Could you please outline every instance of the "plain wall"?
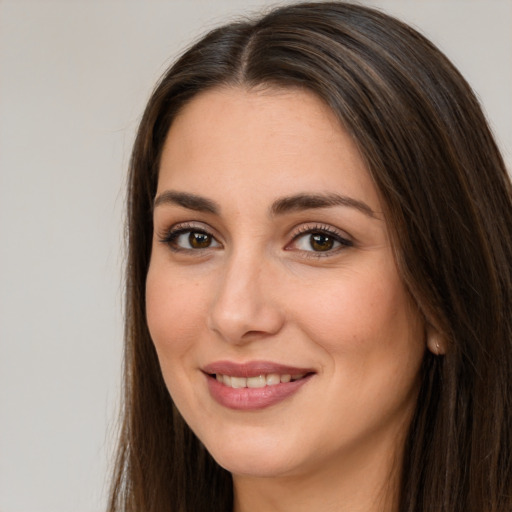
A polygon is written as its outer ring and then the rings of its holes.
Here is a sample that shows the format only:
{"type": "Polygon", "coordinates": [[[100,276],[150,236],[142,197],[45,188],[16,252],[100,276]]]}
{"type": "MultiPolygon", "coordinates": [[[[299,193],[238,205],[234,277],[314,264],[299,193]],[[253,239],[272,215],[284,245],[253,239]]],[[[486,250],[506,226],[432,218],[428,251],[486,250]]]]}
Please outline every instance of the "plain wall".
{"type": "MultiPolygon", "coordinates": [[[[134,131],[153,84],[175,55],[197,36],[232,15],[252,11],[277,2],[235,0],[103,1],[0,0],[0,512],[90,512],[104,510],[108,462],[113,448],[121,372],[122,334],[122,294],[124,178],[134,131]]],[[[512,150],[512,0],[368,1],[410,22],[435,41],[459,67],[479,95],[510,167],[512,150]]]]}

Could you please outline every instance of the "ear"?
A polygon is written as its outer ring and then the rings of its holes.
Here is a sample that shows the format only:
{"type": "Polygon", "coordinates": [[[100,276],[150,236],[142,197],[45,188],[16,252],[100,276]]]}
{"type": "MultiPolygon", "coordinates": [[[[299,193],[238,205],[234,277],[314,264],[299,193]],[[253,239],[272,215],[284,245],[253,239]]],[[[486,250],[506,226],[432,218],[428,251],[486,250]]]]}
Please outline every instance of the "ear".
{"type": "Polygon", "coordinates": [[[426,339],[427,343],[427,347],[433,354],[438,356],[446,354],[446,343],[445,341],[437,329],[431,325],[428,325],[427,330],[426,339]]]}

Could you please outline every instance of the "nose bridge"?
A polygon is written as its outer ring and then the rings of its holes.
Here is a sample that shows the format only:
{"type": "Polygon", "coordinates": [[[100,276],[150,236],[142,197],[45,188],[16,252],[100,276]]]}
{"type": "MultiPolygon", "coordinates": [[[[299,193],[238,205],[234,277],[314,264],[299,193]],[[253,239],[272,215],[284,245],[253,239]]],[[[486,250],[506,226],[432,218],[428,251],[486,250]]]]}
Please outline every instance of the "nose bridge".
{"type": "Polygon", "coordinates": [[[244,250],[241,248],[232,252],[226,259],[225,264],[218,279],[218,288],[211,305],[209,323],[211,329],[215,331],[224,339],[232,343],[242,343],[247,340],[256,337],[274,334],[280,330],[282,324],[283,316],[278,304],[271,298],[271,292],[270,288],[272,279],[270,261],[257,251],[244,250]]]}

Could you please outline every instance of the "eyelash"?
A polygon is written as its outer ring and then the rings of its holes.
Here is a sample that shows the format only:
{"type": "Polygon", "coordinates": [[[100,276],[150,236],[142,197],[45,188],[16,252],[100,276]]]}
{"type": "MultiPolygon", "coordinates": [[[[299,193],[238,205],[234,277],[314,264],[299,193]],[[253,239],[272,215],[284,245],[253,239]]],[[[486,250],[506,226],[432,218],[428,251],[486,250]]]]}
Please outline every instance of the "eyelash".
{"type": "Polygon", "coordinates": [[[328,257],[337,254],[341,251],[354,245],[352,241],[342,236],[340,232],[327,225],[318,224],[312,227],[310,226],[301,226],[293,236],[292,239],[292,243],[294,243],[304,236],[318,234],[325,235],[332,239],[335,243],[339,243],[339,247],[325,251],[303,250],[305,257],[314,258],[328,257]]]}
{"type": "MultiPolygon", "coordinates": [[[[339,247],[325,251],[303,250],[298,249],[305,257],[314,258],[328,257],[354,245],[352,241],[344,237],[330,226],[318,224],[312,227],[310,226],[302,226],[293,234],[291,243],[286,246],[284,250],[293,250],[288,247],[307,235],[316,235],[314,234],[324,235],[332,239],[334,243],[338,243],[339,247]]],[[[192,224],[184,223],[172,227],[160,238],[160,242],[166,244],[172,251],[177,252],[199,253],[208,250],[216,249],[217,246],[201,248],[186,248],[176,245],[178,238],[183,235],[189,233],[203,234],[211,238],[220,248],[222,246],[211,233],[208,229],[192,224]]]]}
{"type": "Polygon", "coordinates": [[[193,224],[183,223],[172,227],[160,238],[160,242],[165,243],[173,252],[188,252],[193,253],[215,248],[216,247],[207,247],[202,249],[186,248],[181,247],[175,244],[180,236],[189,233],[203,234],[209,237],[221,246],[221,245],[211,233],[206,229],[193,224]]]}

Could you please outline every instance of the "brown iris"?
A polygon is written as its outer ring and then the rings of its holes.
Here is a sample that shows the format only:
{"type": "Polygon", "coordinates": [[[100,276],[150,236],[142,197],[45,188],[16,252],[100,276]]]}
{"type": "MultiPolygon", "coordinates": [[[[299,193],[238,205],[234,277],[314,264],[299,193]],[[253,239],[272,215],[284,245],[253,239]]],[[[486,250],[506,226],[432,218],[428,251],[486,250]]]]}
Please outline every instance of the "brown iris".
{"type": "Polygon", "coordinates": [[[327,251],[332,249],[334,244],[334,239],[330,236],[325,234],[319,233],[315,233],[310,235],[310,244],[313,250],[321,252],[323,251],[327,251]]]}
{"type": "Polygon", "coordinates": [[[200,232],[195,232],[191,231],[189,235],[189,242],[191,247],[195,249],[202,249],[206,248],[210,246],[212,241],[212,237],[206,233],[200,232]]]}

